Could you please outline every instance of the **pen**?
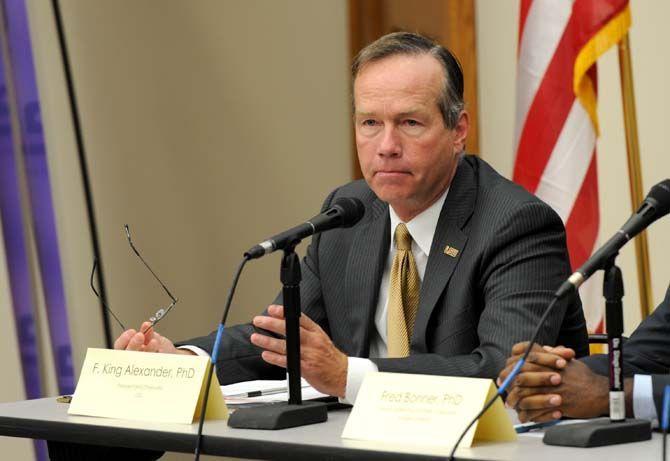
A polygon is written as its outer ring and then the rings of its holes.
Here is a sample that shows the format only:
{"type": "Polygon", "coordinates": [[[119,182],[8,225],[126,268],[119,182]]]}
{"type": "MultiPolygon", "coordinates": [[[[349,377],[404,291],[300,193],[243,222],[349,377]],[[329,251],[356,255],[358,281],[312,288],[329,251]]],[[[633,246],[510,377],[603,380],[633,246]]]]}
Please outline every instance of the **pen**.
{"type": "Polygon", "coordinates": [[[533,430],[546,428],[558,424],[561,420],[554,420],[545,422],[537,423],[527,423],[514,426],[517,433],[524,433],[529,432],[533,430]]]}
{"type": "MultiPolygon", "coordinates": [[[[233,394],[229,394],[224,397],[228,398],[250,398],[271,395],[283,393],[287,393],[289,391],[285,385],[284,387],[273,388],[262,390],[258,390],[252,391],[233,394]]],[[[307,384],[301,387],[303,389],[309,387],[307,384]]]]}

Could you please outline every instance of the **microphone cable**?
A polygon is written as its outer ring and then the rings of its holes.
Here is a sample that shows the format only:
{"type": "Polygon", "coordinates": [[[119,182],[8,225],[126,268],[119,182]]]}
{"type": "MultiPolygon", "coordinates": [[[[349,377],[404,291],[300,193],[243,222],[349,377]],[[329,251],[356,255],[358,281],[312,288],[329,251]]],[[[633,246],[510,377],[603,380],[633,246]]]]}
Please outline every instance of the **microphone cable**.
{"type": "Polygon", "coordinates": [[[664,394],[662,406],[662,416],[661,420],[662,438],[662,460],[665,461],[666,459],[666,451],[667,434],[670,421],[670,385],[666,385],[664,389],[664,394]]]}
{"type": "Polygon", "coordinates": [[[218,327],[207,375],[206,387],[201,410],[196,438],[195,453],[195,461],[199,461],[201,448],[202,434],[211,383],[215,364],[218,358],[219,347],[221,339],[234,294],[242,271],[245,265],[250,258],[245,254],[235,273],[232,285],[229,291],[221,322],[218,327]]]}
{"type": "Polygon", "coordinates": [[[495,402],[498,397],[501,397],[519,372],[524,363],[525,363],[530,352],[536,342],[541,329],[557,301],[562,298],[555,295],[542,316],[532,336],[528,347],[523,355],[516,364],[509,375],[500,386],[495,394],[478,413],[472,420],[458,438],[451,451],[448,460],[454,461],[454,456],[457,449],[462,440],[470,429],[495,402]]]}

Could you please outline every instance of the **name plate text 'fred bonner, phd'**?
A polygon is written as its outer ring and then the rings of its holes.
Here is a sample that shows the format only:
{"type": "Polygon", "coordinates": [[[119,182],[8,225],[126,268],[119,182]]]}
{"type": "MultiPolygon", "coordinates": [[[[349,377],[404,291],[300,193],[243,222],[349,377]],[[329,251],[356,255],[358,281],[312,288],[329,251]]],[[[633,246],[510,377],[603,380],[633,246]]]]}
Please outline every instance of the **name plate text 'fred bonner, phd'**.
{"type": "MultiPolygon", "coordinates": [[[[492,380],[488,379],[393,373],[368,373],[365,378],[357,396],[356,402],[342,434],[342,438],[374,441],[397,445],[436,445],[451,448],[467,425],[497,391],[492,380]]],[[[516,439],[516,434],[500,398],[469,431],[461,443],[461,447],[468,447],[476,440],[506,441],[516,439]]]]}

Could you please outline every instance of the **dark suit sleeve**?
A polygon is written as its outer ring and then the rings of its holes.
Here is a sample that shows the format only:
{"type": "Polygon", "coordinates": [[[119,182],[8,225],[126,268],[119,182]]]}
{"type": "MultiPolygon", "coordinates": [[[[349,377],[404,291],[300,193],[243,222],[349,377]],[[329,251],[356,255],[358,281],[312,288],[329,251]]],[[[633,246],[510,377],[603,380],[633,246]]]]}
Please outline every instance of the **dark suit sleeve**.
{"type": "MultiPolygon", "coordinates": [[[[641,322],[629,339],[625,341],[623,346],[624,356],[624,375],[629,376],[636,374],[666,374],[670,372],[670,288],[669,288],[662,303],[655,309],[651,315],[641,322]]],[[[595,355],[582,359],[591,369],[597,373],[604,375],[608,375],[608,363],[606,355],[595,355]]]]}
{"type": "MultiPolygon", "coordinates": [[[[260,379],[283,379],[286,375],[286,369],[269,364],[262,360],[261,355],[262,350],[251,344],[249,338],[255,330],[250,323],[225,328],[221,342],[219,356],[216,364],[217,376],[221,385],[244,381],[260,379]]],[[[306,255],[301,262],[302,279],[301,284],[301,301],[303,312],[322,327],[327,333],[329,330],[322,299],[321,288],[318,270],[318,250],[320,235],[315,235],[307,250],[306,255]]],[[[211,355],[217,332],[213,332],[208,335],[179,342],[175,345],[190,345],[199,347],[211,355]]],[[[324,202],[321,212],[329,208],[337,190],[331,193],[324,202]]],[[[280,292],[273,304],[282,304],[282,297],[280,292]]]]}
{"type": "Polygon", "coordinates": [[[647,374],[667,374],[670,370],[670,289],[668,289],[664,299],[649,317],[644,320],[633,333],[630,338],[624,345],[624,366],[636,373],[647,374]]]}
{"type": "MultiPolygon", "coordinates": [[[[373,359],[381,371],[402,372],[495,378],[503,367],[514,343],[530,339],[535,328],[553,296],[554,291],[569,274],[564,229],[559,217],[544,203],[533,201],[524,204],[505,216],[491,218],[490,222],[496,223],[486,248],[481,251],[481,264],[474,283],[478,305],[471,306],[473,316],[480,315],[474,322],[478,341],[470,354],[448,356],[433,353],[412,355],[402,359],[373,359]]],[[[556,304],[539,334],[538,340],[539,344],[556,344],[566,312],[570,308],[570,315],[582,308],[577,300],[577,305],[564,302],[556,304]]],[[[582,314],[581,330],[573,332],[578,338],[581,334],[581,345],[587,344],[582,314]]],[[[460,288],[449,286],[447,290],[460,288]]]]}
{"type": "MultiPolygon", "coordinates": [[[[660,419],[663,395],[665,385],[670,383],[670,328],[670,288],[669,288],[662,303],[636,329],[628,340],[624,344],[624,376],[632,376],[636,374],[652,375],[653,394],[655,405],[660,419]]],[[[608,355],[601,354],[588,357],[581,359],[595,372],[602,375],[608,375],[608,355]]]]}
{"type": "Polygon", "coordinates": [[[664,391],[666,385],[670,385],[670,375],[665,374],[663,375],[652,375],[653,396],[657,414],[659,421],[661,421],[662,415],[664,391]]]}
{"type": "Polygon", "coordinates": [[[670,287],[663,301],[648,318],[646,318],[634,332],[624,346],[624,369],[626,373],[652,374],[653,395],[658,417],[661,419],[663,394],[665,385],[670,385],[670,336],[670,287]]]}

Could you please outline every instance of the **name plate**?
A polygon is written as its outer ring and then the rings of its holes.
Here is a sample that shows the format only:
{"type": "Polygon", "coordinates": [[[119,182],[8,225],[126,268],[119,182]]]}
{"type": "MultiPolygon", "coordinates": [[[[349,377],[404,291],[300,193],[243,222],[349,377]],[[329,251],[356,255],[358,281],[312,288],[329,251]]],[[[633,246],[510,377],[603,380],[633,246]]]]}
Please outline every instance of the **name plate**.
{"type": "MultiPolygon", "coordinates": [[[[493,382],[488,379],[438,376],[379,372],[366,374],[354,406],[342,434],[342,438],[373,441],[400,444],[442,446],[451,449],[461,433],[485,404],[497,392],[493,382]]],[[[470,447],[474,440],[509,441],[516,439],[516,433],[501,400],[498,399],[464,437],[460,446],[470,447]]]]}
{"type": "MultiPolygon", "coordinates": [[[[69,414],[158,422],[191,424],[195,418],[199,417],[204,396],[209,357],[139,352],[89,348],[82,369],[79,380],[68,411],[69,414]]],[[[217,378],[213,373],[205,419],[227,419],[228,411],[217,378]]]]}

